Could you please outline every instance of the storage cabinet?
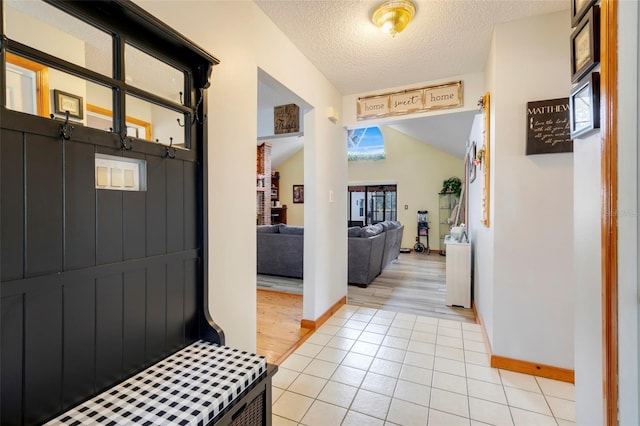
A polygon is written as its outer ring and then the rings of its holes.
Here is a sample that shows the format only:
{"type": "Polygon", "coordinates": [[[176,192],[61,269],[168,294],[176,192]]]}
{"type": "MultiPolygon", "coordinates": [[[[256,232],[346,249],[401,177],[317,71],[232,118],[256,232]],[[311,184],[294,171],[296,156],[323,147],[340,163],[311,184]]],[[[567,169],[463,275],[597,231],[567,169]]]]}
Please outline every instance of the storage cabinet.
{"type": "Polygon", "coordinates": [[[279,199],[279,178],[280,176],[278,171],[272,171],[271,178],[271,191],[270,193],[271,197],[270,197],[272,202],[274,201],[278,201],[279,199]]]}
{"type": "Polygon", "coordinates": [[[272,207],[271,210],[271,224],[286,224],[287,222],[287,209],[286,205],[284,205],[280,207],[272,207]]]}
{"type": "Polygon", "coordinates": [[[451,215],[452,210],[456,206],[458,199],[454,193],[439,193],[439,247],[441,254],[446,252],[445,236],[449,234],[450,229],[450,225],[448,221],[451,215]]]}
{"type": "Polygon", "coordinates": [[[458,242],[451,238],[445,239],[446,249],[446,305],[451,306],[458,306],[466,308],[471,308],[471,245],[467,242],[458,242]]]}

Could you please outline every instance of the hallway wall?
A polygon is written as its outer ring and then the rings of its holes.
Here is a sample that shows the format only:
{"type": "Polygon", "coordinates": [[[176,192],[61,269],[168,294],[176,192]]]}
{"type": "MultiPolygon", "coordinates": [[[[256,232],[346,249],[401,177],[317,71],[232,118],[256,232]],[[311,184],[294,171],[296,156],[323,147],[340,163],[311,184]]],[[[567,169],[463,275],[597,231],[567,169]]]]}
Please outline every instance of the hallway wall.
{"type": "Polygon", "coordinates": [[[164,1],[140,0],[135,2],[222,61],[213,70],[211,87],[208,91],[208,110],[209,236],[208,270],[210,310],[213,318],[225,331],[228,345],[253,351],[256,344],[256,290],[255,183],[258,67],[315,108],[304,116],[305,136],[305,152],[312,154],[305,161],[305,266],[303,319],[315,320],[346,294],[347,269],[346,224],[343,217],[346,207],[346,133],[340,123],[334,124],[327,119],[326,112],[329,106],[341,110],[342,96],[252,1],[164,1]],[[329,191],[335,191],[335,202],[329,203],[329,191]]]}
{"type": "Polygon", "coordinates": [[[478,227],[480,235],[475,244],[477,260],[482,256],[493,263],[492,267],[476,261],[476,294],[484,295],[476,301],[477,309],[484,319],[494,355],[570,369],[574,367],[573,212],[573,153],[525,156],[526,138],[526,103],[530,101],[567,97],[570,87],[569,50],[566,45],[570,35],[569,11],[500,24],[495,28],[491,53],[487,65],[487,85],[491,98],[491,161],[490,228],[478,227]]]}

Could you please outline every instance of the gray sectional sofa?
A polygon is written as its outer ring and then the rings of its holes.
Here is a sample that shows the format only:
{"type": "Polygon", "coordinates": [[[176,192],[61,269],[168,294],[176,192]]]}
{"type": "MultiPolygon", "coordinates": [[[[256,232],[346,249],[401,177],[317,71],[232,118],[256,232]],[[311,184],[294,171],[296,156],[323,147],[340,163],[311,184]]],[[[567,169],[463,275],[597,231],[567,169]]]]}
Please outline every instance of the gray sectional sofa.
{"type": "Polygon", "coordinates": [[[293,226],[282,224],[274,225],[257,225],[257,273],[271,275],[299,278],[303,277],[303,257],[304,228],[299,226],[293,226]]]}
{"type": "MultiPolygon", "coordinates": [[[[348,227],[348,283],[366,287],[377,277],[386,266],[398,257],[401,243],[404,226],[400,222],[392,221],[386,221],[363,227],[348,227]]],[[[303,253],[304,231],[303,227],[280,224],[278,225],[261,225],[257,227],[257,273],[262,274],[300,278],[303,276],[303,253]]]]}

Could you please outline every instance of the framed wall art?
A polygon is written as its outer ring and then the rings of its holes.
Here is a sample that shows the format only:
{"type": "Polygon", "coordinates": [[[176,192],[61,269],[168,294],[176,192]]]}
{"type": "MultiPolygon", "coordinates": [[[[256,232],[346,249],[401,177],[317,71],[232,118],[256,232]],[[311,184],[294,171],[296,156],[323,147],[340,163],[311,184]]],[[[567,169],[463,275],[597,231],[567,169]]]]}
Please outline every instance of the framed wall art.
{"type": "Polygon", "coordinates": [[[71,117],[79,119],[83,119],[83,99],[82,97],[54,89],[54,113],[64,115],[68,110],[70,118],[71,117]]]}
{"type": "Polygon", "coordinates": [[[477,153],[477,145],[476,141],[472,141],[468,149],[466,158],[466,162],[468,165],[468,171],[467,175],[469,183],[473,183],[476,179],[477,157],[476,159],[477,153]]]}
{"type": "Polygon", "coordinates": [[[600,77],[598,72],[593,72],[587,79],[573,89],[570,93],[569,99],[570,115],[570,129],[572,138],[587,136],[600,128],[600,77]]]}
{"type": "Polygon", "coordinates": [[[293,203],[304,203],[304,185],[293,185],[293,203]]]}
{"type": "Polygon", "coordinates": [[[571,0],[571,26],[575,28],[589,8],[595,4],[598,0],[571,0]]]}
{"type": "Polygon", "coordinates": [[[480,98],[478,104],[483,114],[483,146],[477,150],[476,156],[480,161],[480,165],[483,172],[482,210],[482,224],[486,227],[490,227],[490,95],[487,91],[484,96],[480,98]]]}
{"type": "Polygon", "coordinates": [[[571,45],[571,79],[572,83],[577,83],[600,62],[600,25],[599,6],[592,6],[576,27],[570,37],[571,45]]]}

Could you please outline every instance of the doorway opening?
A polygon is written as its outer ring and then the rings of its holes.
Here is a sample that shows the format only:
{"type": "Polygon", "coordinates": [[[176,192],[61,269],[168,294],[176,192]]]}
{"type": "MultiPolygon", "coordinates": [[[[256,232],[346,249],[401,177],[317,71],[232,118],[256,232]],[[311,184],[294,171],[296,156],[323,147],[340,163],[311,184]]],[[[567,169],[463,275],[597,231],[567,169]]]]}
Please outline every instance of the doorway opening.
{"type": "Polygon", "coordinates": [[[374,224],[387,220],[392,221],[397,221],[397,185],[391,184],[389,185],[361,185],[348,187],[348,204],[349,208],[348,217],[348,226],[362,226],[374,224]]]}

